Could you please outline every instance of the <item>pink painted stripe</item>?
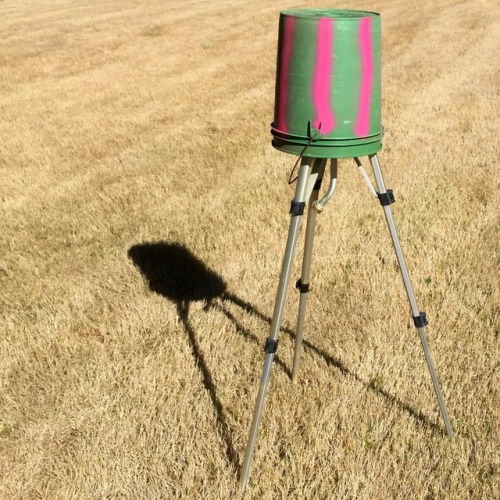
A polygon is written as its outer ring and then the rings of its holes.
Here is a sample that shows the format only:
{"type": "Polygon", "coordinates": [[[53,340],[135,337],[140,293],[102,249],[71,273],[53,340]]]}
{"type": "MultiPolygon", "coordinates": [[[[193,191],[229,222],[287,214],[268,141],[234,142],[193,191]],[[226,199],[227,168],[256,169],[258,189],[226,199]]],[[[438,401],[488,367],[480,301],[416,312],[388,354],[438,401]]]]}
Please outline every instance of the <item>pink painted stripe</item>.
{"type": "Polygon", "coordinates": [[[365,136],[369,133],[371,95],[373,76],[373,55],[371,29],[371,17],[361,19],[359,26],[358,40],[360,49],[361,63],[361,83],[358,112],[357,118],[354,131],[357,136],[365,136]]]}
{"type": "Polygon", "coordinates": [[[330,103],[331,82],[332,74],[333,26],[333,20],[330,18],[323,18],[319,20],[318,27],[316,52],[315,69],[313,79],[313,103],[315,110],[315,117],[312,123],[314,128],[320,130],[322,134],[327,134],[333,130],[335,126],[335,121],[330,103]]]}
{"type": "Polygon", "coordinates": [[[283,28],[283,35],[281,50],[281,61],[279,71],[279,84],[277,108],[277,121],[276,125],[277,129],[283,132],[287,132],[288,128],[287,123],[287,112],[288,104],[289,84],[290,64],[292,53],[292,49],[293,39],[296,21],[296,18],[292,17],[285,17],[283,28]]]}

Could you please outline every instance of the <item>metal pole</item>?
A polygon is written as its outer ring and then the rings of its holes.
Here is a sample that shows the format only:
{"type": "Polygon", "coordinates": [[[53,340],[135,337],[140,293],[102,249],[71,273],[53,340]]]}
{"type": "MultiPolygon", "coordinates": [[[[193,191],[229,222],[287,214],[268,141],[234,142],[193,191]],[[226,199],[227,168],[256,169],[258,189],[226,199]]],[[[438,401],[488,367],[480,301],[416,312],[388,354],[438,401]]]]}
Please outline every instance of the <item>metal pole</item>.
{"type": "MultiPolygon", "coordinates": [[[[313,244],[316,224],[316,219],[318,212],[314,206],[319,197],[319,192],[326,164],[326,160],[315,160],[320,163],[318,173],[318,177],[310,198],[308,209],[307,227],[306,231],[302,269],[300,278],[297,283],[297,287],[300,292],[300,298],[296,333],[294,358],[292,374],[292,382],[297,380],[300,362],[300,357],[302,348],[305,314],[309,290],[311,262],[312,263],[313,244]]],[[[336,158],[331,163],[335,162],[335,169],[332,165],[332,172],[336,171],[336,158]]]]}
{"type": "MultiPolygon", "coordinates": [[[[403,278],[404,284],[413,315],[414,322],[418,332],[430,374],[442,417],[449,437],[453,437],[453,431],[448,416],[445,404],[440,387],[439,381],[437,377],[425,334],[425,316],[419,311],[405,260],[393,218],[392,212],[389,204],[383,204],[384,211],[396,254],[397,259],[403,278]]],[[[370,155],[370,160],[378,190],[380,195],[387,194],[377,155],[370,155]]]]}
{"type": "Polygon", "coordinates": [[[257,398],[244,459],[240,475],[240,485],[243,490],[248,482],[251,465],[258,429],[262,415],[266,395],[269,383],[272,364],[276,351],[286,294],[298,236],[300,220],[301,220],[306,200],[306,195],[308,180],[311,173],[311,159],[302,157],[295,195],[292,203],[291,212],[292,216],[289,229],[284,258],[283,259],[279,285],[276,298],[271,326],[270,335],[266,343],[264,365],[257,398]]]}

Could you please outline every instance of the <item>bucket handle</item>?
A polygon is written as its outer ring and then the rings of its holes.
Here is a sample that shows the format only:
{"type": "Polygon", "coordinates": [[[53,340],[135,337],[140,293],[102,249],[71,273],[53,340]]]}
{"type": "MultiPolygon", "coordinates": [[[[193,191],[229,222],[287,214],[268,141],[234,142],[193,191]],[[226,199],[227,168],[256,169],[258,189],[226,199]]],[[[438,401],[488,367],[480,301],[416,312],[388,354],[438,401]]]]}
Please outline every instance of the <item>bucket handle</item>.
{"type": "Polygon", "coordinates": [[[297,180],[298,176],[292,178],[300,161],[307,150],[311,143],[318,139],[320,132],[322,123],[320,122],[317,130],[313,128],[310,119],[308,122],[308,135],[309,139],[307,143],[302,150],[295,164],[294,165],[289,177],[288,182],[289,185],[293,184],[297,180]]]}

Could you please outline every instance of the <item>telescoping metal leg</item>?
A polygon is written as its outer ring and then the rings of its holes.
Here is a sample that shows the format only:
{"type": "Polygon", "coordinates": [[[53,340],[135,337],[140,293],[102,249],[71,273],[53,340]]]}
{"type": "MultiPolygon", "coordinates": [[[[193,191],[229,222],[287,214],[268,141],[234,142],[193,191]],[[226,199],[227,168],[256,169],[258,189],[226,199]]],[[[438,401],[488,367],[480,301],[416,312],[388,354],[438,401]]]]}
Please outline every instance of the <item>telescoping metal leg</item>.
{"type": "Polygon", "coordinates": [[[265,354],[264,364],[256,403],[240,477],[240,485],[243,490],[247,486],[258,429],[263,411],[265,399],[269,383],[272,364],[277,348],[283,311],[289,279],[298,237],[300,221],[306,206],[308,181],[311,173],[312,160],[308,158],[302,158],[297,183],[295,195],[291,205],[291,218],[284,257],[282,266],[269,337],[266,342],[264,350],[265,354]]]}
{"type": "Polygon", "coordinates": [[[369,156],[372,167],[379,194],[379,198],[384,210],[387,222],[392,239],[400,269],[402,274],[405,287],[412,311],[414,324],[417,329],[430,373],[442,417],[449,437],[453,437],[453,431],[448,416],[445,404],[440,387],[439,381],[437,377],[425,334],[425,326],[428,324],[424,313],[419,311],[409,276],[408,271],[391,211],[390,204],[394,203],[394,197],[391,190],[386,190],[377,155],[369,156]]]}
{"type": "MultiPolygon", "coordinates": [[[[318,177],[315,183],[309,202],[307,224],[305,239],[303,261],[301,275],[300,279],[297,281],[296,286],[300,293],[299,309],[297,322],[294,357],[292,376],[292,381],[295,382],[298,376],[302,346],[305,315],[310,282],[310,272],[312,259],[314,235],[315,235],[316,219],[318,212],[322,210],[322,205],[319,209],[315,206],[318,199],[326,163],[326,160],[316,160],[321,162],[318,172],[318,177]]],[[[337,160],[332,158],[331,163],[332,167],[331,186],[335,187],[337,168],[337,160]]]]}

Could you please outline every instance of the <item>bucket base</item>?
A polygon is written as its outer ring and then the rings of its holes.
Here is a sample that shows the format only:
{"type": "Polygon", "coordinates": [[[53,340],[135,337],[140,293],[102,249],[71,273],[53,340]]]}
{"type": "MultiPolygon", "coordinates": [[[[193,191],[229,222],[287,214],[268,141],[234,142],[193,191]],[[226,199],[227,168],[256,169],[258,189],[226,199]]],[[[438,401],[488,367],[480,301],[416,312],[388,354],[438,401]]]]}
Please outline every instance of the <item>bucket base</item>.
{"type": "Polygon", "coordinates": [[[311,144],[307,147],[307,145],[294,143],[275,137],[272,141],[272,146],[277,149],[283,152],[303,157],[322,158],[349,158],[373,155],[382,149],[382,144],[380,138],[374,142],[355,145],[342,146],[320,145],[311,144]]]}
{"type": "Polygon", "coordinates": [[[286,153],[307,158],[358,158],[362,156],[369,156],[379,152],[382,148],[382,133],[372,141],[368,142],[364,141],[357,144],[342,144],[343,141],[338,141],[340,144],[332,144],[332,142],[324,142],[320,140],[315,142],[296,142],[292,140],[279,137],[275,135],[271,143],[273,147],[286,153]]]}

